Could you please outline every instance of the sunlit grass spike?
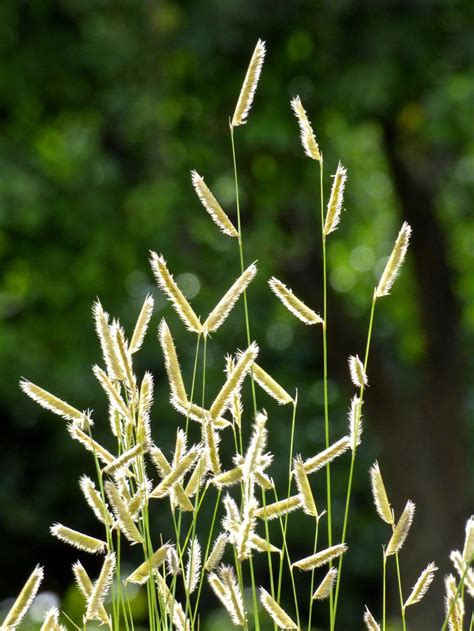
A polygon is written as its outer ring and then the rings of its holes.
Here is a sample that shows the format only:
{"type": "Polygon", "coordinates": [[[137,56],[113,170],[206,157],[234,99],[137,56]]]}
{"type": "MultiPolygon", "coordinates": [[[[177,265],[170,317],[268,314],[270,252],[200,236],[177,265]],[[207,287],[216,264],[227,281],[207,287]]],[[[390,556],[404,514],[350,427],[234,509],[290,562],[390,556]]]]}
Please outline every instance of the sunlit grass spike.
{"type": "Polygon", "coordinates": [[[153,311],[154,305],[154,301],[151,295],[147,295],[144,302],[135,326],[129,346],[130,353],[134,354],[141,348],[153,311]]]}
{"type": "Polygon", "coordinates": [[[202,327],[198,317],[185,297],[168,269],[165,259],[154,252],[151,252],[151,257],[150,261],[155,278],[159,286],[169,299],[178,315],[185,325],[188,330],[200,334],[202,331],[202,327]]]}
{"type": "Polygon", "coordinates": [[[22,621],[34,599],[37,593],[44,576],[44,572],[42,567],[37,565],[29,577],[17,598],[8,612],[2,624],[1,629],[3,630],[15,629],[22,621]]]}
{"type": "Polygon", "coordinates": [[[291,106],[297,118],[300,129],[301,141],[306,155],[316,161],[322,161],[322,157],[310,122],[308,118],[299,96],[297,96],[291,100],[291,106]]]}
{"type": "Polygon", "coordinates": [[[80,411],[38,386],[23,378],[20,382],[21,389],[31,398],[42,407],[60,416],[66,420],[74,422],[83,429],[87,430],[93,425],[92,420],[85,413],[80,411]]]}
{"type": "Polygon", "coordinates": [[[366,628],[369,631],[380,631],[380,625],[376,622],[371,613],[369,609],[366,606],[365,612],[363,618],[366,628]]]}
{"type": "Polygon", "coordinates": [[[382,520],[391,525],[393,525],[394,521],[393,512],[389,502],[385,487],[378,463],[379,462],[375,462],[370,469],[370,474],[373,498],[376,509],[378,514],[382,520]]]}
{"type": "Polygon", "coordinates": [[[345,185],[347,177],[347,171],[339,161],[336,173],[334,177],[333,183],[327,209],[325,221],[323,230],[324,236],[328,235],[338,227],[340,221],[345,185]]]}
{"type": "Polygon", "coordinates": [[[240,235],[215,197],[206,184],[203,177],[194,170],[191,172],[192,182],[197,195],[204,207],[211,217],[214,222],[224,234],[233,237],[237,237],[240,235]]]}
{"type": "Polygon", "coordinates": [[[293,621],[283,609],[269,593],[262,587],[260,587],[260,600],[263,606],[275,624],[281,629],[296,629],[298,628],[297,624],[293,621]]]}
{"type": "Polygon", "coordinates": [[[423,571],[420,575],[409,596],[404,604],[404,608],[415,604],[421,601],[421,600],[425,595],[429,588],[434,578],[435,573],[438,569],[434,563],[430,563],[423,571]]]}
{"type": "Polygon", "coordinates": [[[375,292],[375,297],[377,298],[389,295],[391,289],[397,277],[406,255],[412,230],[408,223],[404,222],[401,228],[390,256],[388,260],[375,292]]]}
{"type": "Polygon", "coordinates": [[[408,500],[404,510],[393,531],[392,536],[386,548],[385,555],[388,556],[395,554],[402,548],[407,537],[414,517],[415,509],[415,505],[412,501],[408,500]]]}
{"type": "Polygon", "coordinates": [[[292,290],[288,288],[280,281],[273,276],[269,281],[270,287],[275,294],[289,311],[304,323],[308,325],[323,324],[323,319],[318,314],[308,307],[298,298],[293,294],[292,290]]]}
{"type": "Polygon", "coordinates": [[[253,103],[254,96],[261,72],[265,55],[265,42],[259,39],[254,50],[241,90],[235,110],[232,119],[232,128],[246,123],[247,116],[253,103]]]}
{"type": "Polygon", "coordinates": [[[202,326],[204,334],[206,335],[217,330],[227,318],[230,312],[239,298],[254,278],[257,272],[256,264],[252,263],[236,280],[230,288],[213,309],[202,326]]]}
{"type": "Polygon", "coordinates": [[[87,603],[86,620],[102,620],[101,607],[108,592],[111,584],[116,564],[116,556],[114,552],[109,552],[104,560],[100,574],[93,587],[87,603]]]}
{"type": "Polygon", "coordinates": [[[316,590],[313,594],[312,598],[316,600],[323,600],[328,598],[332,592],[337,575],[338,572],[336,568],[330,568],[325,576],[316,590]]]}

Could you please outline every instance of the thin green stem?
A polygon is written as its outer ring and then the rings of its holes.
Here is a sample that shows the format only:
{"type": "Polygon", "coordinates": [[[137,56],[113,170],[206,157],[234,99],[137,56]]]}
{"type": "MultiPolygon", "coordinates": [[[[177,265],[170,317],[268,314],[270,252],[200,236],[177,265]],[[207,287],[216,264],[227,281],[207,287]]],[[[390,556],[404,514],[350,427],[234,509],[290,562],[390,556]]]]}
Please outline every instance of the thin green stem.
{"type": "MultiPolygon", "coordinates": [[[[308,631],[311,631],[311,625],[313,605],[314,581],[315,573],[315,569],[311,570],[310,591],[310,598],[308,618],[308,631]]],[[[319,529],[319,515],[315,520],[315,532],[314,539],[313,554],[316,554],[317,550],[318,535],[319,529]]]]}
{"type": "MultiPolygon", "coordinates": [[[[347,487],[345,509],[342,533],[341,538],[341,542],[345,542],[346,540],[349,514],[351,498],[353,479],[357,449],[357,444],[353,444],[348,482],[347,487]]],[[[372,300],[367,339],[366,344],[364,360],[364,371],[367,372],[369,355],[372,337],[373,326],[376,302],[375,291],[372,300]]],[[[338,563],[338,572],[334,599],[332,623],[332,629],[334,629],[336,620],[340,586],[341,582],[342,569],[344,560],[342,554],[338,563]]],[[[354,431],[355,436],[358,436],[359,427],[364,399],[365,387],[363,383],[359,392],[359,405],[356,414],[356,421],[354,431]]]]}
{"type": "Polygon", "coordinates": [[[383,551],[383,601],[382,606],[383,610],[382,625],[382,631],[386,631],[386,558],[385,551],[383,551]]]}
{"type": "Polygon", "coordinates": [[[195,609],[192,621],[192,628],[194,628],[196,621],[200,599],[201,592],[205,574],[205,567],[207,562],[212,541],[216,518],[220,500],[221,493],[221,489],[218,489],[213,515],[204,557],[202,564],[202,569],[200,577],[198,589],[195,606],[195,609]]]}
{"type": "Polygon", "coordinates": [[[259,613],[258,608],[258,602],[256,586],[252,556],[249,556],[249,565],[251,578],[252,596],[254,615],[255,627],[256,631],[259,631],[260,627],[259,613]]]}
{"type": "Polygon", "coordinates": [[[402,586],[400,566],[398,554],[397,552],[395,555],[397,574],[398,587],[399,591],[400,602],[402,622],[403,631],[406,631],[406,627],[405,612],[403,595],[402,586]]]}
{"type": "MultiPolygon", "coordinates": [[[[297,405],[298,401],[298,395],[296,391],[293,403],[292,417],[290,438],[289,461],[288,477],[287,498],[289,498],[291,494],[292,474],[292,470],[293,448],[295,429],[297,405]]],[[[277,601],[279,602],[280,599],[282,582],[283,573],[284,555],[282,554],[280,558],[277,593],[277,601]]],[[[280,519],[284,547],[286,547],[286,537],[288,518],[288,514],[286,514],[283,521],[280,519]]],[[[275,488],[274,490],[275,496],[278,500],[275,488]]]]}
{"type": "MultiPolygon", "coordinates": [[[[320,202],[321,224],[322,253],[323,267],[323,322],[322,326],[323,346],[323,378],[324,400],[324,413],[325,445],[327,449],[330,444],[329,413],[328,384],[328,359],[327,336],[327,271],[326,238],[324,232],[324,180],[323,160],[322,153],[319,164],[320,172],[320,202]]],[[[332,546],[332,503],[330,462],[326,467],[326,481],[327,503],[328,527],[328,546],[332,546]]],[[[333,593],[331,592],[329,601],[330,615],[330,625],[331,631],[334,629],[333,612],[333,593]]],[[[332,561],[328,564],[332,568],[332,561]]]]}
{"type": "MultiPolygon", "coordinates": [[[[236,203],[237,221],[238,226],[237,229],[239,234],[238,239],[241,274],[245,269],[245,262],[243,244],[241,219],[239,190],[237,165],[235,144],[234,137],[234,129],[232,125],[230,125],[230,129],[232,149],[234,175],[236,203]]],[[[250,345],[251,341],[250,323],[246,290],[244,290],[243,295],[245,322],[247,341],[247,345],[250,345]]],[[[256,417],[257,411],[257,405],[255,384],[253,374],[251,374],[251,383],[254,414],[256,417]]]]}

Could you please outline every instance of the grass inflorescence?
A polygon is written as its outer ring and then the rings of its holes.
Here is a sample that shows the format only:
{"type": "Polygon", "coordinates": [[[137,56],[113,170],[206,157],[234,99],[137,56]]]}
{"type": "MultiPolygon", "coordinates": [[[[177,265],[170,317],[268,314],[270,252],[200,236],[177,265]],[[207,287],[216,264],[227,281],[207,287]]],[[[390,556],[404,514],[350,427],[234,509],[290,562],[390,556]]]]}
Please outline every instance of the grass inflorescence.
{"type": "MultiPolygon", "coordinates": [[[[22,380],[21,387],[35,402],[66,420],[69,434],[93,455],[98,481],[83,475],[79,483],[86,503],[101,525],[103,535],[100,539],[58,523],[51,526],[52,535],[80,551],[102,556],[99,570],[90,574],[81,560],[73,564],[72,574],[84,601],[83,618],[73,622],[80,630],[93,620],[115,631],[135,629],[128,589],[131,583],[146,590],[149,629],[191,631],[201,626],[202,589],[207,589],[223,607],[231,623],[246,630],[268,624],[285,630],[322,625],[327,614],[331,631],[336,628],[343,563],[357,544],[349,530],[352,483],[357,453],[362,441],[362,412],[369,379],[369,356],[377,302],[390,292],[406,258],[412,228],[404,221],[377,287],[366,302],[370,313],[365,354],[349,356],[350,374],[355,391],[349,403],[349,434],[334,436],[328,395],[329,363],[326,241],[340,225],[348,170],[337,164],[329,199],[324,198],[323,155],[299,95],[290,102],[297,119],[304,153],[317,164],[319,188],[317,217],[321,227],[323,304],[311,308],[275,277],[268,280],[271,289],[287,310],[306,325],[316,325],[322,332],[324,375],[324,450],[305,457],[293,453],[298,395],[290,395],[295,384],[281,385],[272,375],[271,367],[259,365],[259,344],[251,335],[251,310],[246,292],[258,273],[256,264],[246,262],[240,210],[235,131],[248,120],[264,62],[265,42],[257,41],[230,124],[236,196],[236,220],[225,210],[195,169],[191,177],[198,198],[223,235],[236,239],[240,275],[215,305],[208,308],[206,318],[201,318],[179,288],[163,255],[151,252],[151,268],[159,287],[188,331],[196,335],[193,376],[183,375],[171,326],[162,318],[157,331],[169,384],[171,410],[181,421],[172,455],[155,443],[151,408],[153,400],[153,376],[148,372],[139,381],[132,361],[142,345],[155,307],[153,299],[147,295],[130,338],[117,320],[111,319],[98,300],[92,309],[104,363],[92,369],[107,399],[115,452],[109,451],[94,438],[91,413],[81,411],[28,380],[22,380]],[[241,348],[222,359],[222,383],[212,399],[206,389],[207,346],[239,301],[244,303],[244,321],[241,348]],[[291,424],[288,454],[272,454],[266,449],[272,420],[257,404],[257,397],[271,397],[287,409],[291,424]],[[293,512],[302,511],[314,536],[304,555],[296,559],[287,542],[293,512]],[[335,523],[332,512],[331,465],[349,468],[343,524],[335,523]],[[279,495],[271,471],[274,458],[288,458],[288,477],[284,493],[279,495]],[[149,515],[169,511],[171,531],[158,533],[149,515]],[[252,561],[258,553],[265,556],[268,575],[261,586],[252,561]],[[140,551],[140,562],[124,575],[129,547],[140,551]],[[253,408],[250,414],[242,408],[242,389],[251,387],[253,408]],[[326,478],[326,499],[316,494],[314,480],[318,475],[326,478]],[[202,510],[211,501],[211,527],[202,532],[202,510]],[[282,601],[283,576],[288,576],[294,599],[282,601]],[[327,547],[318,545],[319,521],[326,521],[327,547]],[[231,463],[220,451],[224,442],[235,450],[231,463]],[[306,581],[306,591],[297,588],[295,576],[306,581]],[[202,384],[198,384],[198,365],[202,365],[202,384]]],[[[407,610],[425,597],[438,568],[429,562],[409,594],[404,596],[400,558],[416,511],[410,499],[399,517],[394,514],[377,461],[369,471],[376,513],[387,526],[387,542],[383,551],[381,623],[362,602],[359,621],[369,630],[386,630],[386,566],[393,561],[399,590],[401,626],[407,630],[407,610]]],[[[465,615],[464,598],[474,595],[474,517],[467,521],[464,549],[451,552],[454,573],[446,577],[446,616],[441,629],[462,629],[465,615]]],[[[2,623],[2,631],[19,627],[43,580],[43,569],[36,567],[2,623]]],[[[68,615],[54,608],[47,611],[42,629],[62,629],[59,620],[68,615]]]]}

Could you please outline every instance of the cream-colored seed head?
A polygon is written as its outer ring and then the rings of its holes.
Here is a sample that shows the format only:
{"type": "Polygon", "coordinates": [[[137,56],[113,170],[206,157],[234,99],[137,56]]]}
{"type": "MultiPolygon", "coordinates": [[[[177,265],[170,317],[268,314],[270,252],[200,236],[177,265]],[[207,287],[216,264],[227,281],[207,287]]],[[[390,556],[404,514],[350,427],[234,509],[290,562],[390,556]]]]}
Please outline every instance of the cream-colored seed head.
{"type": "Polygon", "coordinates": [[[322,157],[310,122],[308,118],[299,96],[296,96],[291,102],[291,106],[297,118],[300,129],[301,141],[306,155],[316,161],[322,161],[322,157]]]}
{"type": "Polygon", "coordinates": [[[265,42],[259,39],[254,50],[241,90],[235,110],[232,119],[231,126],[235,127],[246,123],[247,116],[251,108],[263,65],[265,54],[265,42]]]}
{"type": "Polygon", "coordinates": [[[347,177],[347,171],[339,161],[336,173],[334,177],[330,198],[328,204],[323,232],[325,237],[335,230],[339,225],[342,207],[345,185],[347,177]]]}
{"type": "Polygon", "coordinates": [[[298,298],[293,294],[292,290],[288,288],[280,281],[274,277],[272,277],[269,282],[270,287],[274,293],[281,301],[290,312],[307,325],[323,324],[322,318],[315,312],[306,305],[298,298]]]}
{"type": "Polygon", "coordinates": [[[402,264],[406,256],[407,251],[412,230],[408,223],[404,222],[401,228],[390,256],[386,264],[385,268],[375,292],[375,297],[377,298],[389,295],[391,289],[397,277],[402,264]]]}
{"type": "Polygon", "coordinates": [[[220,230],[225,234],[232,237],[239,237],[239,233],[235,228],[227,215],[219,203],[205,183],[203,178],[194,170],[191,172],[192,182],[197,195],[204,207],[220,230]]]}

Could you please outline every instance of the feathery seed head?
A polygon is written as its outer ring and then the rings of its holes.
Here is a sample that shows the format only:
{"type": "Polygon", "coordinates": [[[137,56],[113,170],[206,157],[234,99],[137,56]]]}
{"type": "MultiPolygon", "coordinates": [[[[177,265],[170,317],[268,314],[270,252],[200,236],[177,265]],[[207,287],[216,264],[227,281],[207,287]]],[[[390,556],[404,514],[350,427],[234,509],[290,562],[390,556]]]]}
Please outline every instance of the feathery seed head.
{"type": "Polygon", "coordinates": [[[103,553],[106,548],[106,542],[74,530],[57,523],[50,528],[52,534],[62,541],[69,544],[82,551],[93,553],[103,553]]]}
{"type": "Polygon", "coordinates": [[[293,472],[295,477],[298,490],[301,497],[303,510],[306,514],[314,517],[318,517],[317,507],[314,499],[309,480],[304,467],[304,464],[300,455],[299,455],[293,459],[293,472]]]}
{"type": "Polygon", "coordinates": [[[375,620],[372,615],[367,606],[366,607],[363,619],[365,624],[368,631],[380,631],[380,626],[375,620]]]}
{"type": "Polygon", "coordinates": [[[272,503],[260,508],[256,512],[256,516],[263,519],[272,520],[294,511],[301,507],[303,503],[301,495],[297,494],[288,498],[272,503]]]}
{"type": "Polygon", "coordinates": [[[246,351],[240,355],[236,364],[232,372],[227,377],[226,381],[214,401],[210,409],[210,414],[213,420],[223,414],[230,404],[234,395],[239,390],[244,379],[250,370],[259,352],[259,346],[253,341],[246,351]]]}
{"type": "Polygon", "coordinates": [[[60,416],[66,420],[76,423],[82,429],[87,430],[94,424],[87,413],[80,411],[40,387],[25,379],[21,379],[20,384],[21,389],[32,399],[42,407],[60,416]]]}
{"type": "Polygon", "coordinates": [[[213,570],[220,562],[224,553],[227,544],[229,540],[227,533],[221,533],[216,539],[213,546],[205,565],[205,570],[209,572],[213,570]]]}
{"type": "Polygon", "coordinates": [[[274,380],[272,376],[255,363],[253,364],[252,371],[253,378],[257,384],[281,405],[284,405],[289,403],[293,403],[292,397],[274,380]]]}
{"type": "Polygon", "coordinates": [[[352,451],[355,451],[358,445],[360,445],[363,428],[361,410],[361,400],[356,394],[352,399],[348,414],[349,422],[349,433],[352,451]]]}
{"type": "Polygon", "coordinates": [[[38,564],[29,577],[20,593],[7,614],[2,624],[1,628],[8,631],[17,627],[22,621],[37,593],[44,576],[44,570],[38,564]]]}
{"type": "Polygon", "coordinates": [[[136,525],[127,505],[117,487],[110,480],[105,482],[105,490],[113,510],[118,526],[123,534],[132,545],[139,543],[142,544],[143,540],[142,536],[136,525]]]}
{"type": "Polygon", "coordinates": [[[235,110],[232,119],[231,126],[235,127],[246,123],[247,116],[253,103],[254,96],[261,72],[265,55],[265,42],[259,39],[254,50],[241,90],[235,110]]]}
{"type": "Polygon", "coordinates": [[[239,237],[239,233],[235,228],[227,215],[219,203],[205,183],[203,178],[195,170],[191,171],[192,182],[197,195],[204,207],[220,230],[225,234],[232,237],[239,237]]]}
{"type": "Polygon", "coordinates": [[[408,500],[404,510],[398,522],[395,527],[391,538],[386,548],[385,555],[388,556],[395,554],[402,548],[409,532],[414,517],[415,509],[415,505],[412,501],[408,500]]]}
{"type": "Polygon", "coordinates": [[[100,574],[94,585],[91,593],[88,599],[85,620],[101,620],[102,616],[101,607],[102,607],[106,596],[109,590],[116,564],[116,557],[114,552],[109,552],[105,558],[103,564],[100,574]]]}
{"type": "Polygon", "coordinates": [[[471,516],[466,524],[465,535],[465,539],[462,556],[463,556],[463,560],[467,563],[473,563],[474,561],[473,556],[474,558],[474,516],[471,516]]]}
{"type": "Polygon", "coordinates": [[[109,323],[109,314],[103,310],[102,306],[98,298],[93,305],[92,309],[96,330],[100,343],[108,375],[113,380],[121,380],[125,377],[116,342],[112,333],[109,323]]]}
{"type": "Polygon", "coordinates": [[[260,587],[260,600],[263,606],[275,624],[277,626],[281,629],[298,629],[297,625],[288,615],[278,603],[271,596],[263,587],[260,587]]]}
{"type": "Polygon", "coordinates": [[[256,263],[252,263],[239,277],[221,299],[212,311],[202,326],[203,331],[205,335],[215,331],[221,326],[228,316],[233,307],[241,295],[246,289],[257,273],[256,263]]]}
{"type": "Polygon", "coordinates": [[[390,505],[380,470],[378,462],[375,462],[372,466],[369,472],[370,472],[371,484],[373,497],[376,510],[382,520],[391,525],[393,525],[394,521],[393,512],[390,505]]]}
{"type": "Polygon", "coordinates": [[[292,564],[293,566],[305,571],[308,571],[326,564],[332,560],[339,557],[346,552],[348,548],[346,544],[342,543],[343,544],[337,544],[310,556],[302,559],[292,564]]]}
{"type": "Polygon", "coordinates": [[[171,575],[174,576],[178,575],[181,571],[179,558],[176,549],[174,545],[169,545],[167,551],[167,556],[166,561],[168,570],[171,575]]]}
{"type": "Polygon", "coordinates": [[[164,317],[159,324],[159,338],[165,360],[165,366],[172,396],[182,403],[187,401],[187,395],[180,367],[175,345],[169,328],[164,317]]]}
{"type": "Polygon", "coordinates": [[[178,315],[185,325],[188,330],[200,334],[202,333],[202,327],[198,317],[185,297],[172,276],[169,271],[164,257],[152,251],[150,261],[155,278],[159,286],[168,298],[178,315]]]}
{"type": "Polygon", "coordinates": [[[331,462],[337,457],[346,452],[351,447],[351,441],[349,436],[345,436],[332,445],[315,456],[304,461],[304,467],[307,474],[313,473],[321,469],[331,462]]]}
{"type": "Polygon", "coordinates": [[[153,312],[154,302],[152,295],[147,295],[136,323],[129,346],[129,352],[132,354],[136,353],[141,347],[153,312]]]}
{"type": "Polygon", "coordinates": [[[446,594],[445,599],[445,609],[448,620],[448,625],[449,631],[463,631],[463,625],[464,613],[465,613],[463,600],[457,592],[457,584],[455,578],[452,574],[445,577],[445,590],[446,594]]]}
{"type": "Polygon", "coordinates": [[[416,583],[413,587],[410,595],[404,604],[404,608],[417,603],[422,599],[428,590],[434,578],[435,573],[438,569],[434,563],[430,563],[423,571],[419,577],[416,583]]]}
{"type": "Polygon", "coordinates": [[[404,221],[397,238],[394,247],[386,265],[375,292],[375,297],[377,298],[389,295],[391,289],[394,283],[405,258],[407,251],[412,230],[408,223],[404,221]]]}
{"type": "Polygon", "coordinates": [[[313,599],[318,600],[323,600],[329,597],[332,591],[338,572],[336,568],[330,568],[313,595],[313,599]]]}
{"type": "Polygon", "coordinates": [[[366,387],[368,384],[367,376],[365,371],[364,366],[358,355],[349,357],[349,366],[351,379],[353,383],[356,387],[361,388],[366,387]]]}
{"type": "Polygon", "coordinates": [[[323,324],[323,320],[318,314],[308,307],[298,298],[293,294],[292,290],[288,288],[280,281],[277,278],[273,277],[269,281],[270,287],[274,293],[281,301],[290,312],[307,325],[319,324],[323,324]]]}
{"type": "Polygon", "coordinates": [[[301,141],[306,155],[314,160],[322,162],[322,157],[310,122],[308,118],[299,96],[297,96],[291,100],[291,106],[297,118],[300,129],[301,141]]]}
{"type": "Polygon", "coordinates": [[[169,551],[171,547],[169,544],[165,544],[158,549],[126,578],[125,583],[132,583],[142,585],[147,581],[154,569],[165,563],[167,559],[169,551]]]}
{"type": "Polygon", "coordinates": [[[70,423],[67,427],[69,433],[73,439],[81,443],[85,448],[96,456],[100,460],[106,464],[112,463],[115,457],[80,428],[80,426],[74,423],[70,423]]]}
{"type": "Polygon", "coordinates": [[[88,476],[84,475],[80,479],[80,487],[83,493],[87,503],[94,513],[98,520],[105,524],[110,526],[113,520],[100,494],[97,490],[93,481],[88,476]]]}
{"type": "Polygon", "coordinates": [[[347,177],[347,171],[339,161],[336,173],[334,177],[332,188],[328,205],[323,232],[325,237],[337,228],[340,220],[345,185],[347,177]]]}

